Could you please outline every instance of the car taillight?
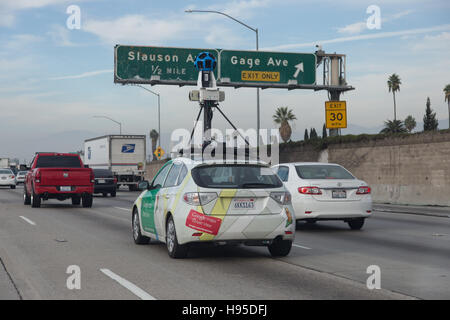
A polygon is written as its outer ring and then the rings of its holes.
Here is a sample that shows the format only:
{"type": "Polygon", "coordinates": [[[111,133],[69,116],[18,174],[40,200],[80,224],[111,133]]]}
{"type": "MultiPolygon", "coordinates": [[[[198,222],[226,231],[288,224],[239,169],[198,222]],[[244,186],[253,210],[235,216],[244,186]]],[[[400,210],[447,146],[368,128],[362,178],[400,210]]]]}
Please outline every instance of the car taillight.
{"type": "Polygon", "coordinates": [[[95,183],[95,177],[93,172],[91,169],[90,178],[91,183],[95,183]]]}
{"type": "Polygon", "coordinates": [[[278,203],[283,205],[287,205],[291,203],[291,194],[288,192],[271,192],[270,195],[270,197],[276,201],[278,203]]]}
{"type": "Polygon", "coordinates": [[[11,175],[10,178],[13,179],[16,177],[13,175],[11,175]]]}
{"type": "Polygon", "coordinates": [[[37,172],[35,176],[35,181],[36,183],[40,183],[41,177],[40,172],[37,172]]]}
{"type": "Polygon", "coordinates": [[[363,186],[358,188],[356,194],[360,195],[369,194],[371,193],[371,188],[367,186],[363,186]]]}
{"type": "Polygon", "coordinates": [[[114,184],[117,184],[117,179],[118,178],[114,177],[114,184]]]}
{"type": "Polygon", "coordinates": [[[317,195],[321,195],[322,193],[321,189],[317,187],[299,187],[298,190],[299,193],[304,194],[317,195]]]}
{"type": "Polygon", "coordinates": [[[185,193],[183,196],[183,200],[187,203],[191,205],[199,206],[200,205],[204,205],[216,199],[217,197],[217,193],[213,192],[191,192],[189,193],[185,193]]]}

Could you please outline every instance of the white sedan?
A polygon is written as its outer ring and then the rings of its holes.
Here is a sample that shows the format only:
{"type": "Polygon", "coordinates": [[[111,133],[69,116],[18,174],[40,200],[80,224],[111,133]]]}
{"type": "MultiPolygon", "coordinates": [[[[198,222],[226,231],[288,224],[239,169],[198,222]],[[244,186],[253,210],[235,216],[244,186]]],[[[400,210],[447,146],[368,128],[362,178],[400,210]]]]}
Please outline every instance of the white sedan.
{"type": "Polygon", "coordinates": [[[297,220],[313,223],[319,220],[341,220],[348,223],[351,229],[356,230],[362,229],[365,219],[371,216],[372,208],[371,189],[366,182],[358,179],[343,167],[337,164],[312,162],[299,162],[297,163],[284,163],[273,167],[275,171],[283,182],[292,195],[292,202],[297,220]]]}
{"type": "Polygon", "coordinates": [[[10,186],[11,189],[15,189],[16,187],[16,181],[15,176],[12,170],[10,169],[0,169],[0,186],[10,186]]]}

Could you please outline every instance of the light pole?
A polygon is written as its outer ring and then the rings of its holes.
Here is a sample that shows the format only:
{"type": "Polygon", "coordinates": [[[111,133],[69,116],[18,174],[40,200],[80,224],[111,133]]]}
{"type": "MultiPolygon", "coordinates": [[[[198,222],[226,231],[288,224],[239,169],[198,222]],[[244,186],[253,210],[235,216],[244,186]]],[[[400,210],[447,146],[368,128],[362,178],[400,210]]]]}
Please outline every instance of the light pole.
{"type": "Polygon", "coordinates": [[[120,136],[122,133],[122,124],[119,122],[109,117],[105,116],[93,116],[93,118],[104,118],[112,121],[119,125],[120,131],[120,136]]]}
{"type": "MultiPolygon", "coordinates": [[[[211,10],[200,10],[188,9],[190,10],[185,10],[186,13],[213,13],[222,15],[231,19],[238,23],[255,32],[256,36],[256,51],[260,50],[259,49],[259,35],[258,28],[254,28],[235,18],[225,13],[219,11],[211,10]]],[[[257,153],[259,156],[260,135],[259,137],[260,127],[260,99],[259,88],[257,88],[257,153]]]]}
{"type": "Polygon", "coordinates": [[[157,96],[158,98],[158,139],[157,141],[159,147],[161,144],[160,140],[161,136],[160,121],[160,94],[157,93],[139,84],[132,84],[133,86],[137,86],[157,96]]]}

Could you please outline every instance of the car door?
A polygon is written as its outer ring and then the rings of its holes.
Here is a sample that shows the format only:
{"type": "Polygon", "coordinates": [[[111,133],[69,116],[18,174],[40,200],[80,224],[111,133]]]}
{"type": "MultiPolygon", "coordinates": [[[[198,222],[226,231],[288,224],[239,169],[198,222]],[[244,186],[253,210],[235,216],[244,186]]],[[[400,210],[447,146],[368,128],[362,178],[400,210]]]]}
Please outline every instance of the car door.
{"type": "Polygon", "coordinates": [[[157,174],[153,180],[150,190],[147,190],[142,198],[141,207],[141,221],[143,230],[146,232],[154,235],[157,240],[158,238],[158,234],[155,221],[155,214],[158,196],[159,193],[166,179],[168,173],[173,163],[168,162],[157,174]]]}

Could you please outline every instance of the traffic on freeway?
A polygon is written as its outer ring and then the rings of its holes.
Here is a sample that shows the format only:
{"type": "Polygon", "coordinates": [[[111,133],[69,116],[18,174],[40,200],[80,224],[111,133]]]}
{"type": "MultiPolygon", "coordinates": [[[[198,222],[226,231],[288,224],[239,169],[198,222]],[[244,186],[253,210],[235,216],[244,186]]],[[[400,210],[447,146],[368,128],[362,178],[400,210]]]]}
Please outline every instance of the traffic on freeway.
{"type": "MultiPolygon", "coordinates": [[[[2,0],[0,4],[0,107],[0,300],[153,300],[152,306],[169,318],[182,319],[279,319],[287,309],[299,316],[305,310],[315,310],[311,300],[398,300],[450,300],[450,80],[448,0],[375,2],[362,1],[224,0],[220,2],[85,0],[18,1],[2,0]]],[[[344,309],[340,306],[318,309],[332,312],[344,309]]]]}

